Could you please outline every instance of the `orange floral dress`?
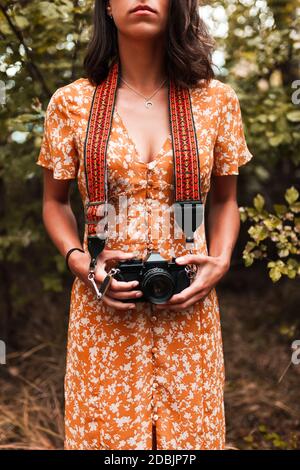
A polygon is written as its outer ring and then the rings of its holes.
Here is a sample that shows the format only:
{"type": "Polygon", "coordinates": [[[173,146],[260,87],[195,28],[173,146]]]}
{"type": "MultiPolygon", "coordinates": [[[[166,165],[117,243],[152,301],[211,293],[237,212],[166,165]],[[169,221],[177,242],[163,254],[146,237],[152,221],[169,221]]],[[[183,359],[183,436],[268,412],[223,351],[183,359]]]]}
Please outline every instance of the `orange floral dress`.
{"type": "MultiPolygon", "coordinates": [[[[65,385],[65,449],[98,450],[151,450],[153,424],[156,428],[157,449],[170,450],[224,449],[225,443],[225,428],[223,394],[225,379],[219,306],[215,288],[193,306],[182,311],[158,310],[155,305],[137,301],[137,308],[122,312],[98,302],[92,289],[75,276],[71,293],[65,385]]],[[[166,259],[188,253],[183,236],[172,237],[172,231],[159,232],[166,222],[166,207],[173,203],[173,153],[170,134],[153,160],[147,164],[141,160],[120,116],[115,107],[107,152],[109,202],[115,204],[120,197],[127,196],[126,233],[109,237],[106,248],[135,252],[137,257],[144,258],[149,251],[156,250],[166,259]],[[156,227],[160,235],[154,237],[149,225],[156,227]]],[[[204,204],[210,188],[211,175],[238,175],[238,168],[253,158],[246,144],[238,96],[231,86],[213,78],[208,85],[191,89],[191,99],[199,150],[202,192],[204,204]]],[[[88,200],[84,168],[84,144],[94,87],[87,79],[81,78],[55,91],[46,110],[44,135],[37,164],[53,170],[54,179],[76,179],[84,206],[88,200]]],[[[208,254],[203,223],[196,231],[194,252],[208,254]]],[[[123,227],[125,221],[123,212],[116,212],[117,226],[123,227]]],[[[83,245],[87,251],[87,233],[85,229],[83,245]]]]}

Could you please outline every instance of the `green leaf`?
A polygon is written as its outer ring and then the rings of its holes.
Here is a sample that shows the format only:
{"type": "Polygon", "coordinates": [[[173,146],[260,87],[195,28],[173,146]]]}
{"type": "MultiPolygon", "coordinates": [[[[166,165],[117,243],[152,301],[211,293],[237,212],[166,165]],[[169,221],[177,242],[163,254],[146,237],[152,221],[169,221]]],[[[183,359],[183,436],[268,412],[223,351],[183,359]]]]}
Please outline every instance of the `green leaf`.
{"type": "Polygon", "coordinates": [[[298,263],[295,259],[291,258],[287,261],[288,266],[293,268],[294,269],[298,269],[298,266],[299,268],[300,263],[298,263]]]}
{"type": "Polygon", "coordinates": [[[253,264],[254,260],[254,256],[253,254],[248,252],[244,252],[243,255],[244,262],[246,267],[250,267],[253,264]]]}
{"type": "Polygon", "coordinates": [[[286,205],[274,204],[273,206],[275,211],[278,216],[280,216],[284,215],[287,211],[288,209],[286,205]]]}
{"type": "Polygon", "coordinates": [[[290,210],[295,213],[299,213],[300,211],[300,202],[297,202],[290,205],[290,210]]]}
{"type": "Polygon", "coordinates": [[[300,229],[300,217],[298,217],[294,219],[295,227],[298,229],[300,229]]]}
{"type": "Polygon", "coordinates": [[[282,224],[281,220],[276,217],[271,215],[272,216],[264,220],[263,221],[264,225],[271,231],[276,229],[280,229],[282,225],[282,224]]]}
{"type": "Polygon", "coordinates": [[[286,247],[285,249],[279,250],[278,255],[281,258],[287,257],[289,255],[289,251],[286,247]]]}
{"type": "Polygon", "coordinates": [[[300,111],[292,111],[288,113],[287,114],[287,119],[291,122],[300,122],[300,111]]]}
{"type": "Polygon", "coordinates": [[[288,270],[287,275],[289,279],[295,279],[297,274],[297,270],[296,270],[290,269],[292,270],[288,270]]]}
{"type": "Polygon", "coordinates": [[[30,24],[28,19],[25,16],[17,15],[14,18],[14,20],[19,29],[23,29],[27,28],[30,24]]]}
{"type": "Polygon", "coordinates": [[[297,201],[297,200],[299,197],[299,193],[295,187],[291,187],[286,191],[285,196],[286,201],[290,204],[292,204],[297,201]]]}
{"type": "Polygon", "coordinates": [[[258,243],[268,237],[269,233],[266,227],[262,225],[257,225],[259,226],[253,226],[249,228],[248,232],[253,239],[258,243]]]}
{"type": "Polygon", "coordinates": [[[259,428],[258,428],[261,433],[266,433],[267,431],[267,429],[265,425],[263,424],[259,425],[259,428]]]}
{"type": "Polygon", "coordinates": [[[269,140],[269,142],[272,147],[276,147],[280,145],[284,140],[284,136],[283,134],[279,134],[272,137],[269,140]]]}
{"type": "Polygon", "coordinates": [[[246,245],[245,250],[248,254],[250,252],[258,245],[256,243],[252,241],[248,241],[246,245]]]}
{"type": "Polygon", "coordinates": [[[262,123],[267,123],[268,121],[268,116],[264,114],[259,115],[257,116],[257,120],[262,123]]]}
{"type": "Polygon", "coordinates": [[[274,283],[278,281],[282,276],[280,269],[277,267],[275,267],[270,270],[269,275],[271,279],[274,283]]]}
{"type": "Polygon", "coordinates": [[[263,196],[261,194],[257,194],[257,195],[253,200],[254,206],[257,210],[260,214],[261,213],[265,204],[265,200],[263,196]]]}

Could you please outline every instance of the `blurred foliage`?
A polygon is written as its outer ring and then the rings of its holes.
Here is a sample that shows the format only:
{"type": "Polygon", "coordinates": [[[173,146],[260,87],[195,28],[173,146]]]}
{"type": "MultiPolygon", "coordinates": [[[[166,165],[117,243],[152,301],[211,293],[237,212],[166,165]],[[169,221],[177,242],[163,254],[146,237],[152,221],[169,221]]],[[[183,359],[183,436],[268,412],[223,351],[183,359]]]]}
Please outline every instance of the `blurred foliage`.
{"type": "MultiPolygon", "coordinates": [[[[277,432],[270,432],[265,424],[261,424],[258,428],[258,432],[261,434],[261,438],[266,442],[268,449],[271,444],[271,450],[297,450],[297,437],[294,435],[292,435],[289,441],[284,440],[277,432]]],[[[261,441],[258,446],[258,444],[256,441],[254,433],[250,433],[248,436],[244,437],[244,440],[247,445],[247,449],[252,450],[261,450],[261,441]]]]}
{"type": "MultiPolygon", "coordinates": [[[[295,217],[299,211],[298,193],[300,172],[300,63],[300,5],[298,0],[239,0],[227,0],[222,2],[217,1],[209,4],[224,9],[228,21],[226,38],[218,38],[219,48],[224,51],[225,61],[222,72],[239,94],[248,145],[254,156],[253,161],[245,169],[245,174],[250,181],[249,190],[259,192],[254,201],[254,207],[241,210],[242,221],[249,221],[252,225],[248,231],[251,239],[246,245],[243,255],[246,266],[250,266],[255,259],[268,258],[269,275],[276,282],[283,274],[291,278],[300,275],[299,264],[299,217],[295,217]],[[265,203],[269,206],[274,206],[275,211],[273,215],[259,207],[265,203]],[[269,245],[276,244],[276,250],[269,250],[271,258],[267,255],[267,241],[269,245]],[[274,203],[283,199],[283,192],[289,207],[274,203]],[[288,201],[296,197],[295,202],[288,201]],[[292,188],[286,191],[291,184],[292,188]]],[[[217,10],[214,21],[218,21],[217,10]]]]}
{"type": "MultiPolygon", "coordinates": [[[[28,289],[19,296],[20,285],[33,277],[39,279],[40,289],[59,291],[63,289],[66,273],[60,257],[44,230],[41,217],[42,187],[41,168],[35,164],[41,142],[45,109],[52,94],[56,89],[82,76],[82,62],[91,27],[92,0],[56,0],[52,1],[22,0],[0,0],[0,69],[1,91],[6,93],[6,105],[0,105],[0,249],[1,297],[7,315],[24,309],[38,293],[35,289],[28,289]]],[[[296,188],[299,181],[300,107],[290,99],[295,91],[291,85],[299,76],[298,54],[300,49],[298,4],[297,0],[287,2],[283,0],[218,0],[207,3],[206,9],[210,9],[218,50],[224,53],[225,61],[219,72],[220,78],[230,83],[239,94],[247,140],[254,157],[252,162],[242,169],[242,204],[257,192],[264,196],[267,205],[281,200],[286,188],[292,186],[296,188]],[[225,15],[226,34],[218,34],[219,19],[225,15]]],[[[255,215],[249,208],[244,210],[248,220],[253,223],[250,234],[252,238],[257,226],[264,224],[270,238],[279,229],[269,230],[262,219],[254,220],[255,215]]],[[[260,250],[264,250],[260,243],[249,251],[249,243],[244,252],[246,264],[260,250]]],[[[285,274],[285,268],[272,259],[277,264],[269,266],[273,272],[285,274]]],[[[291,241],[287,234],[282,233],[288,248],[290,254],[291,241]]],[[[277,215],[284,227],[284,217],[291,213],[289,208],[287,214],[277,215]]],[[[79,200],[74,209],[79,211],[79,200]]],[[[273,218],[268,212],[266,218],[273,218]]]]}
{"type": "Polygon", "coordinates": [[[272,251],[272,246],[268,249],[267,241],[271,242],[275,247],[277,261],[268,261],[269,275],[274,282],[278,281],[283,275],[287,275],[291,280],[300,275],[300,264],[298,260],[300,253],[300,208],[299,193],[295,187],[290,187],[285,194],[285,199],[288,205],[280,204],[274,204],[274,209],[275,213],[270,213],[264,209],[265,204],[265,200],[263,196],[259,194],[253,200],[254,207],[245,207],[240,208],[241,217],[242,221],[250,220],[252,224],[248,232],[252,240],[247,243],[243,256],[246,266],[252,266],[254,259],[260,259],[269,258],[269,251],[272,251]]]}
{"type": "MultiPolygon", "coordinates": [[[[56,89],[82,76],[82,62],[90,31],[93,1],[67,0],[43,1],[4,1],[0,0],[0,84],[5,85],[6,102],[0,108],[0,249],[1,296],[6,317],[28,308],[39,294],[36,290],[22,289],[22,295],[15,295],[24,281],[39,278],[40,291],[63,291],[67,275],[62,258],[57,252],[44,229],[42,221],[42,169],[35,164],[41,143],[45,110],[51,96],[56,89]]],[[[5,321],[2,316],[0,327],[5,330],[5,321]]],[[[75,199],[75,210],[79,210],[79,201],[75,199]]]]}

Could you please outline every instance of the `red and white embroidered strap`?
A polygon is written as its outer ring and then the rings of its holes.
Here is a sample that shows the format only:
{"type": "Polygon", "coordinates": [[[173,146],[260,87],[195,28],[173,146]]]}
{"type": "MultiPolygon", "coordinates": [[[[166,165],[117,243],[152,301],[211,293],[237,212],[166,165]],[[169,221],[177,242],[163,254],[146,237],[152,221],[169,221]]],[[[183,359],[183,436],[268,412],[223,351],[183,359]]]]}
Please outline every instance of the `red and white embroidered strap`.
{"type": "Polygon", "coordinates": [[[199,158],[198,154],[197,139],[194,124],[190,95],[189,90],[178,86],[170,80],[169,87],[169,98],[170,120],[171,130],[173,139],[173,143],[175,178],[175,200],[178,202],[188,202],[186,201],[200,202],[201,198],[199,158]]]}
{"type": "MultiPolygon", "coordinates": [[[[97,256],[105,248],[105,232],[107,228],[107,223],[103,231],[99,231],[99,225],[105,214],[108,197],[107,167],[106,158],[107,147],[111,128],[117,89],[120,81],[120,64],[117,60],[110,68],[107,78],[96,87],[93,98],[86,137],[84,153],[84,163],[88,196],[89,200],[85,209],[85,221],[88,226],[88,248],[92,258],[96,260],[97,256]]],[[[175,201],[179,212],[175,213],[176,219],[181,218],[180,225],[185,232],[187,239],[191,240],[194,232],[199,224],[196,220],[196,209],[202,206],[200,179],[200,163],[190,93],[188,89],[178,86],[170,79],[168,83],[169,114],[173,148],[174,162],[174,171],[175,201]],[[192,222],[187,224],[182,212],[187,209],[191,209],[192,222]],[[191,226],[186,230],[187,225],[191,226]]]]}

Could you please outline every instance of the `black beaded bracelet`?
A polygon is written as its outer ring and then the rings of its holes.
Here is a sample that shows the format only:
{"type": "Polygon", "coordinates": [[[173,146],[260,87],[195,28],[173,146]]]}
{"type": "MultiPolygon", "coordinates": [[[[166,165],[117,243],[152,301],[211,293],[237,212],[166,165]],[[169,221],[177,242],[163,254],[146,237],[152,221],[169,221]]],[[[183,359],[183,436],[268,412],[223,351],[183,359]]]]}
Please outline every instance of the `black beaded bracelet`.
{"type": "Polygon", "coordinates": [[[84,253],[84,250],[83,250],[79,248],[73,248],[69,250],[66,255],[65,258],[66,265],[69,271],[71,272],[71,270],[68,263],[69,258],[70,254],[74,251],[79,251],[83,253],[84,253]]]}

